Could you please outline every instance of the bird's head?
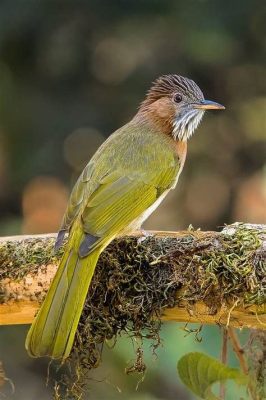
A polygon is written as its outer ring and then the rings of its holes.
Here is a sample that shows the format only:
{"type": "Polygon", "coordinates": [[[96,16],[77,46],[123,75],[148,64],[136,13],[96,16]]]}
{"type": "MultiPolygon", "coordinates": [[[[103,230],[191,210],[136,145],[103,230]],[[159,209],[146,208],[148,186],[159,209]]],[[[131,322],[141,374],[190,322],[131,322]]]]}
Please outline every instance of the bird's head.
{"type": "Polygon", "coordinates": [[[177,75],[164,75],[157,79],[153,84],[151,88],[148,92],[146,98],[141,104],[140,109],[140,113],[145,113],[164,129],[168,133],[172,135],[177,140],[185,141],[190,138],[193,133],[198,126],[204,114],[205,110],[212,109],[224,109],[225,107],[218,103],[209,100],[205,100],[201,90],[193,80],[177,75]]]}

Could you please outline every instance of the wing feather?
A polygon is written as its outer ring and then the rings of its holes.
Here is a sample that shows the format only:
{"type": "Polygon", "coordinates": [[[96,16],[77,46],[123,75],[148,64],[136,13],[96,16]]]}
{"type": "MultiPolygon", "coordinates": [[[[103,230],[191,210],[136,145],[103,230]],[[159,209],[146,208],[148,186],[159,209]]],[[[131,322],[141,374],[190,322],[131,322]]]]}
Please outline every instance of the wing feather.
{"type": "Polygon", "coordinates": [[[81,216],[84,231],[89,234],[100,238],[91,247],[88,251],[93,249],[101,244],[102,239],[111,238],[117,235],[121,232],[148,209],[158,198],[162,193],[170,188],[176,176],[176,168],[170,168],[157,174],[157,179],[153,179],[151,184],[146,184],[140,175],[137,179],[134,173],[133,176],[122,176],[118,178],[114,174],[115,180],[106,179],[103,183],[91,196],[88,200],[87,204],[81,216]]]}

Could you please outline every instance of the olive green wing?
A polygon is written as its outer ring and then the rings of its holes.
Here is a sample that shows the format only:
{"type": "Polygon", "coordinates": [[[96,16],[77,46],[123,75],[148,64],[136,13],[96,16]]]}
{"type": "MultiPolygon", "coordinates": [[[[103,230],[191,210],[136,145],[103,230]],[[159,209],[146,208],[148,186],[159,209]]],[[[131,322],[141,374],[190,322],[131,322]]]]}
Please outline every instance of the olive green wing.
{"type": "Polygon", "coordinates": [[[87,192],[93,192],[98,186],[95,180],[91,179],[94,169],[93,163],[89,163],[84,169],[82,173],[73,188],[68,202],[67,208],[63,217],[62,223],[57,237],[55,245],[55,249],[57,249],[62,245],[64,238],[66,232],[70,230],[71,226],[83,207],[83,203],[87,196],[87,192]]]}
{"type": "Polygon", "coordinates": [[[177,165],[156,173],[156,176],[152,176],[151,182],[148,184],[147,174],[139,175],[135,174],[120,176],[117,173],[109,174],[102,180],[100,185],[90,197],[81,216],[84,231],[87,235],[80,247],[80,255],[83,257],[97,247],[111,240],[137,219],[162,195],[164,191],[170,189],[176,177],[178,170],[177,165]]]}

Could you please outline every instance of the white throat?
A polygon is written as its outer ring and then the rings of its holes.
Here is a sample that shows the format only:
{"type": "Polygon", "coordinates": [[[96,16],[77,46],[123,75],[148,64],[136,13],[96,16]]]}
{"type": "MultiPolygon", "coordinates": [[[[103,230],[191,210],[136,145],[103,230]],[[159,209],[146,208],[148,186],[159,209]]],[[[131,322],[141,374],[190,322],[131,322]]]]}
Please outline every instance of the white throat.
{"type": "Polygon", "coordinates": [[[192,109],[185,113],[174,120],[173,127],[173,136],[175,140],[186,141],[190,138],[198,126],[201,121],[205,111],[202,110],[192,109]]]}

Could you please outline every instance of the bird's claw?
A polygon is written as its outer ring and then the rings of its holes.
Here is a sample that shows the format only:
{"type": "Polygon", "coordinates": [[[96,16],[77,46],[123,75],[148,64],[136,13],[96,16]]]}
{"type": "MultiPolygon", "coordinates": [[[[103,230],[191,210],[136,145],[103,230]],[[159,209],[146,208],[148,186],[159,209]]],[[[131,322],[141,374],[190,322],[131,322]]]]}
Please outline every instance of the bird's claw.
{"type": "Polygon", "coordinates": [[[143,230],[145,229],[140,229],[141,235],[137,240],[137,244],[141,244],[144,241],[149,237],[152,237],[153,235],[154,234],[148,231],[143,230]]]}

